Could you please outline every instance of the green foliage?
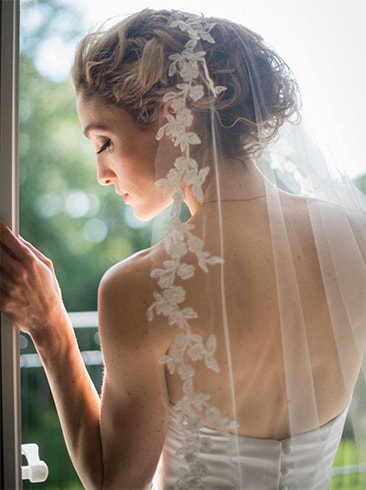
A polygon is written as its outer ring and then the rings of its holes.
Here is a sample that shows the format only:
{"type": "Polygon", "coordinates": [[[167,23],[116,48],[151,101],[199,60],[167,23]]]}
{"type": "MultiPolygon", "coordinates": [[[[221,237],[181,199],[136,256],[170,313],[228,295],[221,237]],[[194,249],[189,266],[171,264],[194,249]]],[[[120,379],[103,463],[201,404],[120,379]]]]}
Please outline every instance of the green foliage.
{"type": "MultiPolygon", "coordinates": [[[[63,295],[66,307],[69,311],[96,310],[97,289],[100,278],[109,267],[137,250],[150,245],[150,226],[140,226],[131,216],[130,211],[114,193],[113,188],[102,188],[97,183],[93,149],[82,135],[75,108],[75,96],[70,77],[54,77],[48,74],[46,63],[47,46],[56,46],[60,42],[74,44],[84,29],[76,5],[72,5],[64,0],[32,0],[25,2],[22,11],[19,114],[20,118],[20,176],[20,231],[23,237],[32,243],[53,261],[63,295]]],[[[36,485],[24,482],[24,489],[78,489],[82,488],[69,459],[45,375],[41,368],[22,368],[22,408],[23,442],[35,442],[39,444],[41,457],[47,462],[50,472],[47,482],[36,485]]],[[[98,349],[89,334],[84,330],[77,336],[82,349],[98,349]]],[[[102,366],[93,366],[88,369],[96,386],[100,390],[102,366]]],[[[29,345],[23,353],[33,353],[34,349],[29,345]]],[[[56,49],[53,55],[56,61],[58,54],[56,49]]]]}
{"type": "MultiPolygon", "coordinates": [[[[26,481],[22,482],[24,490],[59,490],[63,489],[72,490],[83,490],[80,482],[70,460],[62,434],[59,421],[43,369],[39,368],[22,368],[21,373],[21,379],[22,393],[26,395],[22,397],[22,443],[36,442],[39,446],[40,456],[47,463],[49,470],[49,475],[46,481],[36,485],[26,481]]],[[[95,328],[79,330],[78,335],[79,346],[83,350],[93,350],[99,348],[95,333],[95,328]]],[[[88,370],[98,391],[100,392],[103,366],[88,366],[88,370]]],[[[27,341],[28,337],[22,334],[22,354],[31,354],[35,352],[33,345],[27,341]]],[[[67,372],[65,367],[65,376],[67,372]]]]}
{"type": "MultiPolygon", "coordinates": [[[[354,439],[343,438],[337,452],[333,467],[337,468],[348,467],[353,467],[358,464],[358,455],[356,445],[354,439]]],[[[333,475],[331,482],[330,490],[364,490],[366,482],[363,474],[354,472],[356,473],[333,475]]]]}
{"type": "Polygon", "coordinates": [[[129,211],[110,188],[101,188],[96,182],[93,153],[90,144],[83,139],[75,108],[75,96],[69,79],[59,84],[41,76],[35,68],[32,60],[22,55],[21,62],[20,112],[20,225],[22,235],[53,260],[63,293],[66,306],[69,310],[87,310],[96,308],[96,289],[101,276],[108,267],[139,249],[146,247],[150,242],[150,231],[148,226],[134,228],[127,225],[126,219],[130,219],[129,211]]]}
{"type": "MultiPolygon", "coordinates": [[[[29,0],[24,2],[22,13],[20,103],[20,233],[53,261],[68,311],[96,309],[97,286],[101,276],[108,267],[139,249],[150,245],[150,226],[139,227],[131,217],[130,210],[121,203],[110,188],[100,188],[95,179],[94,155],[89,143],[83,139],[76,112],[74,91],[69,77],[58,81],[47,75],[47,67],[44,59],[45,47],[61,42],[73,45],[85,30],[76,2],[72,4],[64,0],[29,0]]],[[[41,456],[47,463],[51,471],[46,483],[36,485],[24,482],[24,488],[81,490],[81,486],[69,459],[44,372],[38,368],[22,369],[22,407],[23,441],[39,443],[41,456]]],[[[333,478],[332,489],[364,488],[356,483],[355,476],[333,478]]],[[[336,465],[353,464],[353,449],[344,442],[337,456],[336,465]]],[[[98,348],[88,336],[95,334],[83,332],[78,341],[83,349],[98,348]]],[[[91,367],[89,371],[96,386],[100,388],[102,367],[91,367]]],[[[365,193],[366,189],[366,175],[355,182],[365,193]]],[[[29,346],[25,352],[33,353],[34,349],[29,346]]],[[[54,55],[56,62],[58,54],[56,49],[54,55]]]]}
{"type": "Polygon", "coordinates": [[[354,179],[354,182],[357,187],[366,195],[366,174],[363,174],[354,179]]]}

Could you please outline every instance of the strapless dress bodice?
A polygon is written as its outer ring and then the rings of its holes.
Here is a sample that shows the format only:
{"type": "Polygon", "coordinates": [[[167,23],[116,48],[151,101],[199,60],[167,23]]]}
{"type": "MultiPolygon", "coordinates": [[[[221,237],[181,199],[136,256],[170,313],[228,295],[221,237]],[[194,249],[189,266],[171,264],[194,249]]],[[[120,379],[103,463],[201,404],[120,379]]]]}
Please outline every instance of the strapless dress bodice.
{"type": "Polygon", "coordinates": [[[215,490],[275,490],[326,490],[329,486],[333,461],[340,441],[348,409],[331,421],[318,429],[300,434],[285,440],[259,439],[243,436],[229,438],[225,435],[211,428],[203,427],[200,432],[200,438],[210,444],[202,443],[199,458],[206,471],[191,475],[191,479],[182,478],[182,470],[187,467],[180,450],[185,437],[172,407],[171,409],[169,427],[161,459],[153,483],[154,490],[188,489],[201,488],[215,490]]]}

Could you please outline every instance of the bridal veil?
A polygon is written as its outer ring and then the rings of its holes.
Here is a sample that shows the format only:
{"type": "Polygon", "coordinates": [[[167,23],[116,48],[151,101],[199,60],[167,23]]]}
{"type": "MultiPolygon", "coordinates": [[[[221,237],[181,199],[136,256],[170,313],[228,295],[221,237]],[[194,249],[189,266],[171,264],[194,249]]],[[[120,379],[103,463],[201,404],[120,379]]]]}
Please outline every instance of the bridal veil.
{"type": "MultiPolygon", "coordinates": [[[[161,252],[151,266],[150,300],[145,317],[152,340],[158,342],[155,327],[162,324],[174,332],[174,340],[159,361],[165,367],[168,387],[172,386],[171,409],[184,434],[178,451],[184,462],[177,477],[176,488],[209,488],[207,465],[200,458],[203,446],[209,452],[210,440],[202,435],[207,428],[219,432],[227,441],[224,458],[218,459],[222,473],[226,471],[228,488],[245,488],[245,471],[240,470],[240,437],[295,441],[299,434],[310,433],[318,457],[313,473],[314,486],[324,468],[321,457],[327,453],[328,440],[323,437],[322,427],[349,408],[349,420],[357,442],[360,466],[366,459],[365,379],[362,370],[366,333],[366,201],[347,176],[334,167],[301,114],[298,87],[287,65],[257,34],[232,22],[173,11],[149,12],[132,16],[123,26],[110,28],[109,41],[119,56],[110,57],[103,33],[92,34],[82,46],[83,57],[88,59],[90,79],[102,78],[100,67],[106,58],[110,76],[105,79],[105,91],[113,87],[111,103],[120,103],[144,125],[160,119],[156,137],[156,186],[172,198],[172,205],[154,220],[153,241],[160,242],[161,252]],[[119,81],[116,64],[126,64],[127,75],[119,81]],[[195,203],[187,210],[186,201],[195,203]],[[264,370],[271,358],[267,376],[264,370]]],[[[303,490],[301,457],[294,457],[291,488],[303,490]]]]}

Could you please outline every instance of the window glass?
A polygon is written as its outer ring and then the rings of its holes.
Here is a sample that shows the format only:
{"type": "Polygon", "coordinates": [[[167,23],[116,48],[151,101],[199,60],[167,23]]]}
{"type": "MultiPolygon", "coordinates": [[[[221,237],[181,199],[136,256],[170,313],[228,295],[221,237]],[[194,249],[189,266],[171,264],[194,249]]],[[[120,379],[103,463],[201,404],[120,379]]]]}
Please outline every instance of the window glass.
{"type": "MultiPolygon", "coordinates": [[[[111,16],[130,13],[121,1],[23,0],[21,7],[21,35],[19,117],[19,149],[20,233],[53,261],[67,308],[72,316],[80,347],[89,371],[98,390],[101,386],[102,368],[97,330],[96,303],[98,282],[107,268],[135,251],[150,245],[150,226],[138,223],[110,189],[99,187],[96,181],[94,149],[82,136],[75,108],[75,97],[69,74],[75,43],[89,30],[111,16]]],[[[193,3],[168,0],[164,2],[149,2],[153,8],[177,8],[190,11],[199,11],[232,18],[265,35],[294,67],[304,89],[304,97],[316,108],[322,111],[316,122],[337,137],[337,126],[331,131],[325,115],[334,103],[330,90],[319,90],[316,77],[308,77],[316,65],[319,74],[325,69],[321,53],[322,43],[313,40],[322,38],[324,46],[336,42],[333,31],[323,33],[325,10],[317,13],[309,7],[297,5],[295,13],[291,0],[244,2],[229,1],[223,13],[223,4],[210,1],[193,3]],[[305,42],[309,26],[299,22],[300,17],[312,21],[312,43],[305,42]],[[314,58],[319,50],[319,59],[314,58]]],[[[22,403],[22,441],[39,443],[41,458],[47,462],[50,473],[47,481],[36,486],[41,489],[78,489],[82,488],[69,460],[45,375],[30,340],[24,335],[20,335],[22,403]]],[[[358,488],[357,474],[346,474],[353,463],[352,429],[347,424],[343,442],[335,463],[334,488],[358,488]]],[[[363,137],[359,136],[360,147],[352,145],[352,168],[348,168],[361,187],[366,190],[365,164],[361,153],[363,137]]],[[[355,90],[348,94],[347,104],[353,111],[351,120],[365,114],[366,101],[350,102],[355,90]]],[[[334,8],[328,12],[334,24],[339,21],[333,2],[325,2],[334,8]]],[[[338,96],[338,108],[346,118],[348,108],[338,96]]],[[[144,2],[137,1],[132,8],[138,10],[146,6],[144,2]]],[[[342,80],[338,72],[333,73],[342,89],[342,80]]],[[[339,136],[334,139],[340,145],[348,140],[339,136]]],[[[352,124],[352,130],[357,131],[362,128],[361,124],[352,124]]],[[[24,481],[24,488],[36,488],[31,484],[24,481]]],[[[354,83],[366,79],[361,76],[353,79],[354,83]]],[[[348,16],[357,22],[357,13],[348,16]]],[[[338,155],[346,150],[337,146],[338,155]]],[[[353,62],[343,58],[342,63],[353,62]]]]}
{"type": "MultiPolygon", "coordinates": [[[[66,307],[72,316],[78,339],[88,369],[98,390],[101,386],[102,368],[95,312],[96,308],[97,287],[102,274],[113,264],[134,252],[151,244],[149,226],[138,223],[110,188],[102,188],[97,184],[94,151],[89,142],[82,135],[76,113],[74,92],[69,74],[75,43],[87,29],[76,2],[50,1],[43,2],[24,1],[21,10],[21,43],[19,112],[20,124],[19,143],[20,165],[19,179],[20,199],[20,233],[53,261],[63,294],[66,307]]],[[[73,489],[82,488],[69,460],[57,416],[44,372],[30,339],[24,333],[20,336],[22,403],[22,443],[36,442],[39,446],[41,457],[49,466],[49,476],[46,482],[38,484],[37,488],[57,489],[62,488],[73,489]]],[[[24,481],[24,488],[34,488],[34,484],[24,481]]]]}

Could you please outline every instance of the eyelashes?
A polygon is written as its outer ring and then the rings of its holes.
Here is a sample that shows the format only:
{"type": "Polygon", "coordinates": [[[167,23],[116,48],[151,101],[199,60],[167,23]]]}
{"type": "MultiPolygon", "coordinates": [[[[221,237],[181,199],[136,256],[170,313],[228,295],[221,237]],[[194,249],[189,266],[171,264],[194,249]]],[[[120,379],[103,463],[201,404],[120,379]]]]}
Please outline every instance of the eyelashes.
{"type": "Polygon", "coordinates": [[[111,146],[111,141],[109,138],[101,147],[96,153],[97,155],[102,153],[104,151],[111,146]]]}

